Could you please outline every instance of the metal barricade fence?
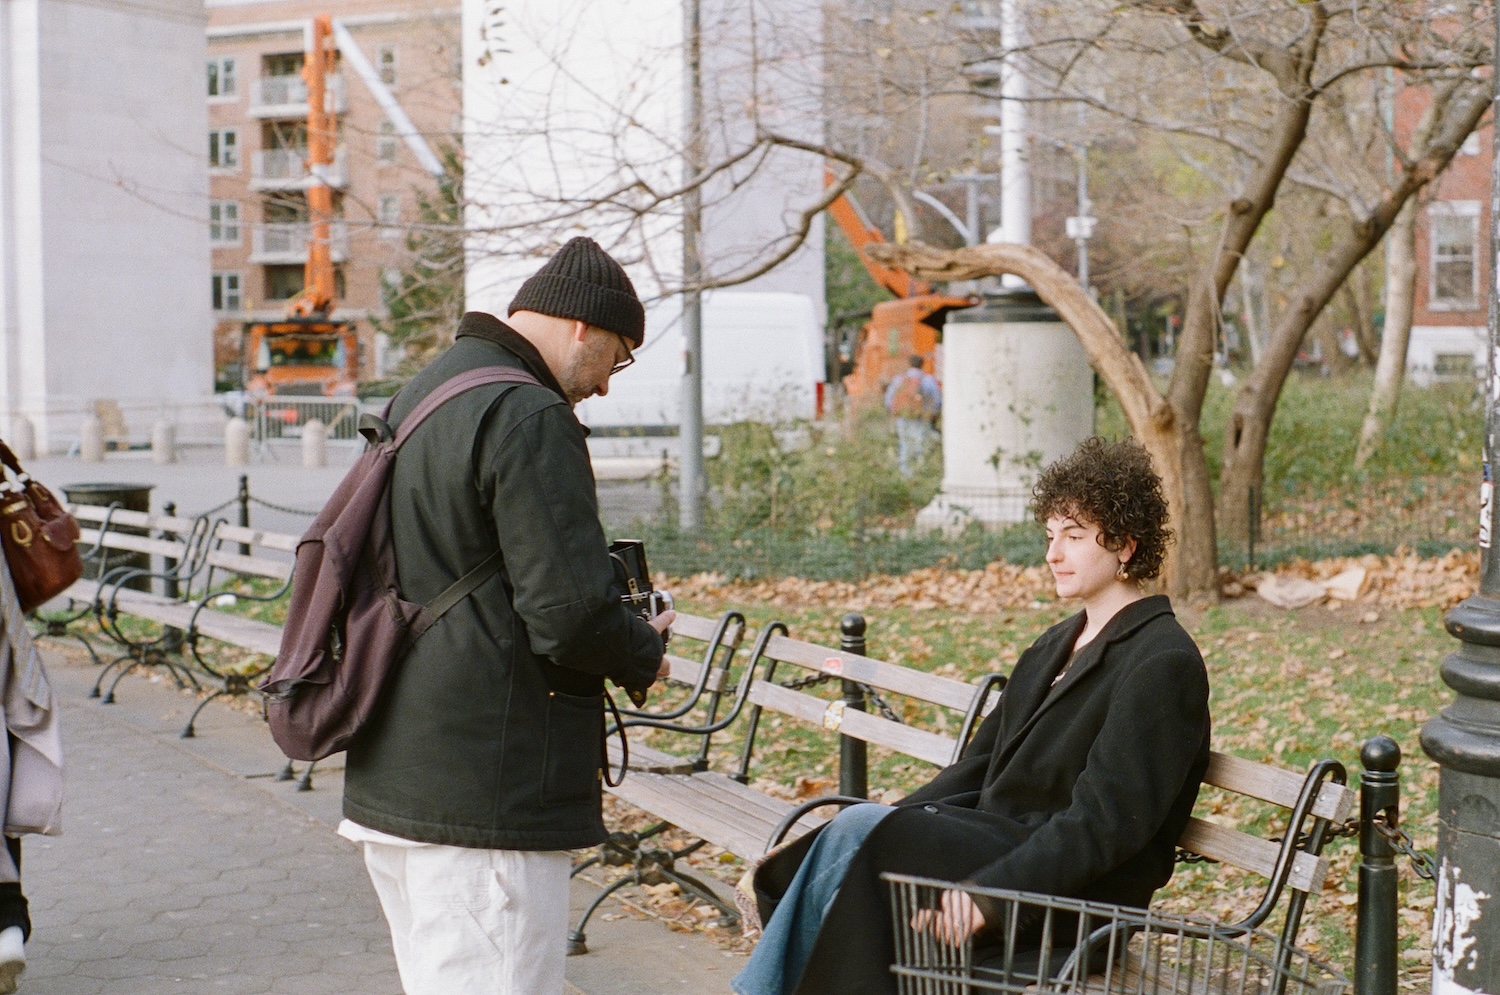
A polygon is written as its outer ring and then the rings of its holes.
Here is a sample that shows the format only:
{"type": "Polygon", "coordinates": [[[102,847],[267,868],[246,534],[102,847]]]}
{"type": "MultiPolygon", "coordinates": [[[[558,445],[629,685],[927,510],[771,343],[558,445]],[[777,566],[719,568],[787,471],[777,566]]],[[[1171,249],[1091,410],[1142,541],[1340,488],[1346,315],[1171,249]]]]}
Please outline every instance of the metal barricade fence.
{"type": "Polygon", "coordinates": [[[968,995],[985,992],[1090,995],[1343,995],[1352,989],[1348,980],[1311,955],[1262,930],[1245,930],[1158,912],[888,874],[896,949],[894,971],[901,995],[968,995]],[[931,930],[930,920],[946,891],[957,889],[988,898],[1001,917],[1000,926],[959,945],[943,942],[931,930]]]}
{"type": "Polygon", "coordinates": [[[360,439],[357,428],[362,405],[354,399],[333,399],[318,397],[290,397],[278,396],[254,403],[252,424],[253,440],[259,443],[282,438],[300,438],[303,426],[313,419],[321,420],[326,428],[328,441],[356,441],[360,439]]]}

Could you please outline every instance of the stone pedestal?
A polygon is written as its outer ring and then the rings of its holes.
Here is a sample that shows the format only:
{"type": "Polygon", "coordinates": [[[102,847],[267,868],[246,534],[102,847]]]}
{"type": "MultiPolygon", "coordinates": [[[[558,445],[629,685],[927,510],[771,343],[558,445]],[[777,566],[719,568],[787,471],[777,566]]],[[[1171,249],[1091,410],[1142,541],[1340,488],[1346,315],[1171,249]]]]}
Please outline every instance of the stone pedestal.
{"type": "Polygon", "coordinates": [[[956,533],[976,521],[987,527],[1000,527],[1026,520],[1031,487],[1042,467],[1067,454],[1094,431],[1094,376],[1076,336],[1033,291],[1024,288],[988,297],[982,306],[951,313],[944,327],[943,480],[941,493],[917,515],[917,527],[956,533]]]}

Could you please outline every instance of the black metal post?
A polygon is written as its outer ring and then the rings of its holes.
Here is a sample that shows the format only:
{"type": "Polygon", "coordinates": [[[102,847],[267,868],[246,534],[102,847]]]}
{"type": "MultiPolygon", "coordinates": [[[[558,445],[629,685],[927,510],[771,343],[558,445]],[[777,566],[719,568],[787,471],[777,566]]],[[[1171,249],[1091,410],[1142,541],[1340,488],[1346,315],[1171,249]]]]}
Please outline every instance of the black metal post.
{"type": "MultiPolygon", "coordinates": [[[[176,557],[164,557],[162,573],[163,581],[163,592],[166,597],[175,600],[181,595],[177,573],[179,562],[176,557]]],[[[168,626],[163,635],[163,648],[169,651],[175,651],[181,648],[184,634],[180,628],[168,626]]],[[[167,517],[176,517],[176,502],[167,502],[162,509],[167,517]]],[[[174,531],[163,530],[163,538],[170,542],[175,541],[178,537],[174,531]]]]}
{"type": "MultiPolygon", "coordinates": [[[[849,797],[868,798],[867,762],[867,744],[861,739],[840,735],[840,794],[849,797]]],[[[848,613],[841,620],[841,651],[862,656],[866,655],[866,620],[859,613],[848,613]]],[[[866,711],[864,688],[855,681],[842,679],[843,706],[847,710],[866,711]]]]}
{"type": "MultiPolygon", "coordinates": [[[[1491,543],[1500,524],[1493,499],[1493,472],[1500,447],[1500,294],[1494,269],[1500,244],[1500,128],[1492,127],[1492,176],[1488,272],[1481,276],[1488,286],[1488,347],[1483,472],[1480,491],[1478,544],[1481,558],[1479,591],[1448,613],[1445,627],[1462,645],[1441,663],[1442,680],[1457,694],[1450,705],[1423,727],[1421,740],[1424,751],[1440,765],[1437,895],[1434,927],[1433,990],[1448,993],[1500,993],[1500,561],[1491,543]]],[[[1500,74],[1492,74],[1495,110],[1500,110],[1500,74]]],[[[1500,51],[1500,18],[1496,18],[1496,51],[1500,51]]]]}
{"type": "Polygon", "coordinates": [[[1382,735],[1369,739],[1361,749],[1360,815],[1359,819],[1361,860],[1358,870],[1358,888],[1355,991],[1361,995],[1396,995],[1398,883],[1395,847],[1376,827],[1377,816],[1390,828],[1399,825],[1400,783],[1397,771],[1401,756],[1399,746],[1392,738],[1382,735]]]}
{"type": "MultiPolygon", "coordinates": [[[[178,565],[178,559],[171,557],[164,557],[163,563],[164,591],[165,596],[175,600],[179,597],[179,586],[176,572],[178,565]]],[[[166,517],[176,517],[176,507],[175,502],[167,502],[163,510],[166,517]]],[[[163,538],[169,542],[175,541],[177,537],[176,533],[166,529],[163,533],[163,538]]]]}
{"type": "MultiPolygon", "coordinates": [[[[248,484],[248,474],[239,476],[239,487],[237,498],[239,509],[238,524],[247,529],[250,525],[250,494],[248,484]]],[[[240,554],[247,556],[251,553],[250,545],[242,542],[239,546],[240,554]]]]}

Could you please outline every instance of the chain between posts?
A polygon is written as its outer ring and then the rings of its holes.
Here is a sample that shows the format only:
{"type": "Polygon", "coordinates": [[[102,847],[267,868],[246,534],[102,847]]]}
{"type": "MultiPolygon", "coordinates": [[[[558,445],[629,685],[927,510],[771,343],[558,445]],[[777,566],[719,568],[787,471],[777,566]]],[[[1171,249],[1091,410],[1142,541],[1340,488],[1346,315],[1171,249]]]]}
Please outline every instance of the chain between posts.
{"type": "MultiPolygon", "coordinates": [[[[896,713],[885,699],[871,685],[859,684],[869,702],[874,704],[880,715],[887,720],[901,724],[905,724],[903,719],[896,713]]],[[[840,678],[826,673],[819,673],[788,681],[780,682],[782,686],[792,690],[799,690],[840,678]]]]}
{"type": "MultiPolygon", "coordinates": [[[[1410,860],[1414,871],[1419,878],[1433,882],[1436,877],[1436,865],[1432,855],[1416,849],[1412,837],[1399,827],[1389,825],[1383,813],[1376,816],[1373,822],[1374,828],[1391,846],[1410,860]]],[[[1327,838],[1357,838],[1359,834],[1359,821],[1357,817],[1351,817],[1341,824],[1331,825],[1326,832],[1327,838]]],[[[1176,863],[1218,863],[1214,859],[1184,850],[1178,849],[1175,859],[1176,863]]],[[[1310,835],[1305,833],[1299,836],[1299,846],[1305,845],[1310,835]]],[[[1270,842],[1281,842],[1281,837],[1273,837],[1270,842]]]]}

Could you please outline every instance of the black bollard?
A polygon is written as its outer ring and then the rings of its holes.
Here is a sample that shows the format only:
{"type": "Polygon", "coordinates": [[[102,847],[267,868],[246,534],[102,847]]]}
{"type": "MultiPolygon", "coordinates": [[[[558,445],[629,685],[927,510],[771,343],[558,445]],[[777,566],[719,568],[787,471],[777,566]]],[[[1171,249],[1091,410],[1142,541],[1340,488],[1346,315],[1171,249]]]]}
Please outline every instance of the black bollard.
{"type": "MultiPolygon", "coordinates": [[[[867,766],[867,744],[861,739],[840,735],[840,794],[849,797],[868,798],[867,766]]],[[[841,620],[841,651],[862,656],[866,655],[866,620],[859,613],[848,613],[841,620]]],[[[847,678],[842,680],[843,707],[847,710],[866,711],[865,691],[858,683],[847,678]]]]}
{"type": "Polygon", "coordinates": [[[1376,827],[1377,817],[1392,829],[1400,824],[1400,783],[1397,771],[1402,754],[1396,741],[1383,735],[1370,738],[1361,749],[1360,815],[1359,819],[1361,860],[1358,870],[1358,889],[1355,990],[1361,995],[1395,995],[1397,988],[1397,913],[1398,909],[1396,849],[1376,827]]]}
{"type": "MultiPolygon", "coordinates": [[[[248,484],[248,475],[241,475],[239,479],[239,488],[236,499],[239,506],[238,524],[242,527],[248,528],[250,524],[250,494],[248,484]]],[[[240,543],[239,550],[241,555],[249,556],[251,552],[250,544],[240,543]]]]}

